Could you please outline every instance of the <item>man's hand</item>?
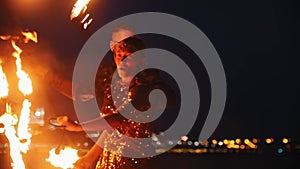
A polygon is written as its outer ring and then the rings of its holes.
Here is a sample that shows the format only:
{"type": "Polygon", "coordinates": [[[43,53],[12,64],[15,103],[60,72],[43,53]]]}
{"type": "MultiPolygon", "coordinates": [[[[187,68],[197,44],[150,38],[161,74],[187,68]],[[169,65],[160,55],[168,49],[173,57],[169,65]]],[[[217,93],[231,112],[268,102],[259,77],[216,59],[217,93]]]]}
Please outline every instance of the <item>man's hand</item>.
{"type": "Polygon", "coordinates": [[[69,131],[77,131],[75,132],[83,131],[83,130],[82,126],[72,121],[71,122],[68,116],[58,116],[60,117],[56,117],[58,118],[56,119],[58,123],[62,126],[65,126],[65,129],[69,131]]]}

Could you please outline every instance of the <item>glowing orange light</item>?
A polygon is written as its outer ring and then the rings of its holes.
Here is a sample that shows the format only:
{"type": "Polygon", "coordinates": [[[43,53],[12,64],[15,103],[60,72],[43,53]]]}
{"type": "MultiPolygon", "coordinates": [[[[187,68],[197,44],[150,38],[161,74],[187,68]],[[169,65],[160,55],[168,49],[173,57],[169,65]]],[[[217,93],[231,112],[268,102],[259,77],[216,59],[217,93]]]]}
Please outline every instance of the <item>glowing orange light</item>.
{"type": "Polygon", "coordinates": [[[252,140],[253,143],[257,144],[258,143],[258,139],[254,138],[252,140]]]}
{"type": "Polygon", "coordinates": [[[240,138],[238,138],[234,141],[238,144],[241,144],[242,142],[240,138]]]}
{"type": "Polygon", "coordinates": [[[246,146],[244,145],[240,145],[239,148],[241,149],[245,149],[246,146]]]}
{"type": "Polygon", "coordinates": [[[232,144],[228,144],[227,147],[227,148],[231,148],[238,149],[239,147],[239,145],[232,144]]]}
{"type": "Polygon", "coordinates": [[[212,142],[213,144],[217,144],[219,142],[217,140],[213,139],[212,142]]]}
{"type": "Polygon", "coordinates": [[[79,16],[81,12],[84,13],[86,11],[88,3],[91,1],[89,0],[77,0],[77,1],[74,5],[71,12],[70,19],[71,20],[79,16]]]}
{"type": "Polygon", "coordinates": [[[32,41],[36,43],[38,42],[37,32],[24,31],[23,33],[22,31],[22,35],[25,36],[24,42],[27,43],[31,40],[32,41]]]}
{"type": "Polygon", "coordinates": [[[5,40],[9,40],[11,37],[11,35],[2,35],[1,34],[0,39],[5,40]]]}
{"type": "Polygon", "coordinates": [[[250,139],[246,139],[245,138],[244,143],[250,147],[250,148],[255,149],[258,147],[249,140],[250,139]]]}
{"type": "Polygon", "coordinates": [[[286,138],[283,138],[282,141],[285,145],[286,144],[290,141],[286,138]]]}
{"type": "Polygon", "coordinates": [[[8,83],[5,73],[3,72],[2,65],[1,66],[2,62],[0,59],[0,98],[3,98],[8,96],[9,89],[8,87],[8,83]]]}
{"type": "Polygon", "coordinates": [[[22,69],[21,59],[20,56],[22,52],[22,50],[17,46],[15,41],[11,41],[11,43],[13,47],[15,50],[15,52],[13,52],[13,56],[16,58],[16,62],[17,72],[16,71],[17,76],[19,79],[19,84],[18,82],[19,88],[19,89],[24,95],[28,95],[32,93],[32,84],[31,79],[30,79],[28,74],[24,71],[22,69]]]}
{"type": "Polygon", "coordinates": [[[267,144],[269,144],[273,142],[275,140],[272,138],[268,138],[265,140],[267,144]]]}

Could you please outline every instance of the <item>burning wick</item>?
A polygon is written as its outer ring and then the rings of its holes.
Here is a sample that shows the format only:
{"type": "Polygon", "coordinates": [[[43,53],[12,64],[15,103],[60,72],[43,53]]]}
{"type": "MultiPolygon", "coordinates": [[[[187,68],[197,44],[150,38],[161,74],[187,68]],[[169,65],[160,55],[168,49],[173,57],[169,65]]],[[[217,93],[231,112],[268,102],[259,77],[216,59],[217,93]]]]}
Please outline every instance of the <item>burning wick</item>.
{"type": "Polygon", "coordinates": [[[90,14],[88,14],[90,13],[85,14],[86,10],[87,10],[87,5],[89,4],[90,0],[77,0],[77,1],[74,5],[71,12],[70,19],[70,20],[74,20],[72,19],[79,17],[79,15],[83,15],[86,14],[85,15],[81,21],[81,24],[83,24],[83,28],[86,29],[87,29],[89,25],[90,25],[93,20],[90,16],[90,14]]]}

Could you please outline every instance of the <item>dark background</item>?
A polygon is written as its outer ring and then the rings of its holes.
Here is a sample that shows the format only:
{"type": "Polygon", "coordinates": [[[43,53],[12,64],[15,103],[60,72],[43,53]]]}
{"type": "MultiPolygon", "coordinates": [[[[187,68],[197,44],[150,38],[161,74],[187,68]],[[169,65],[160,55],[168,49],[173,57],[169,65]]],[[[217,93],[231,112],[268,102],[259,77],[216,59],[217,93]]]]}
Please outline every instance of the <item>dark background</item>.
{"type": "MultiPolygon", "coordinates": [[[[92,34],[108,22],[128,14],[153,11],[169,13],[183,18],[194,24],[207,35],[217,51],[222,61],[225,70],[227,81],[227,100],[225,110],[219,125],[211,138],[256,137],[260,138],[273,137],[277,138],[286,137],[299,138],[299,100],[300,96],[299,83],[299,34],[299,2],[290,0],[283,1],[277,0],[254,0],[250,1],[230,0],[181,1],[177,0],[167,1],[154,0],[150,1],[130,0],[126,1],[116,0],[91,0],[88,10],[94,19],[88,30],[83,30],[79,23],[69,20],[70,12],[75,1],[71,0],[18,0],[5,1],[1,0],[0,13],[0,34],[13,34],[26,29],[38,31],[39,43],[24,45],[24,55],[31,56],[29,69],[34,70],[35,64],[41,64],[60,73],[67,78],[71,79],[74,64],[83,45],[92,34]]],[[[54,117],[58,115],[67,114],[76,119],[71,101],[56,92],[41,81],[35,82],[38,92],[39,99],[35,103],[37,107],[42,106],[46,109],[47,118],[54,117]]],[[[191,66],[199,83],[202,100],[199,118],[189,135],[192,139],[197,139],[205,118],[209,105],[209,84],[205,69],[200,62],[191,66]]],[[[159,37],[153,36],[147,45],[169,49],[188,61],[188,57],[194,54],[182,45],[179,49],[175,42],[165,37],[159,37]],[[161,43],[156,43],[159,38],[161,43]]],[[[3,57],[5,43],[0,41],[1,57],[3,57]]]]}

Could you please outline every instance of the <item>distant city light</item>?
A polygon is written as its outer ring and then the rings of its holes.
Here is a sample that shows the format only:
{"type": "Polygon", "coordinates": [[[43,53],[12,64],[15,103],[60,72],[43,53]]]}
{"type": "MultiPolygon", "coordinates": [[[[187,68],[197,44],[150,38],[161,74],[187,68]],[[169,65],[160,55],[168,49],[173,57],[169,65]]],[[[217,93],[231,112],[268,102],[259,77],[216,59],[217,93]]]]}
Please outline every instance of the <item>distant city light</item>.
{"type": "Polygon", "coordinates": [[[285,145],[286,144],[290,141],[286,138],[283,138],[282,141],[285,145]]]}
{"type": "Polygon", "coordinates": [[[253,137],[252,141],[255,145],[256,144],[258,143],[258,139],[254,138],[253,137]]]}
{"type": "Polygon", "coordinates": [[[238,138],[234,141],[238,144],[241,144],[242,142],[240,138],[238,138]]]}
{"type": "Polygon", "coordinates": [[[223,144],[222,140],[221,142],[220,140],[218,143],[219,146],[222,146],[223,144]]]}
{"type": "Polygon", "coordinates": [[[272,138],[268,138],[265,140],[267,144],[271,144],[270,143],[274,142],[274,139],[272,138]]]}
{"type": "Polygon", "coordinates": [[[219,142],[217,140],[213,139],[212,142],[213,144],[217,144],[219,142]]]}
{"type": "Polygon", "coordinates": [[[282,148],[278,148],[277,151],[277,152],[281,154],[282,152],[283,154],[283,149],[282,148]]]}
{"type": "Polygon", "coordinates": [[[228,144],[230,142],[226,139],[224,139],[223,142],[224,144],[228,144]]]}

